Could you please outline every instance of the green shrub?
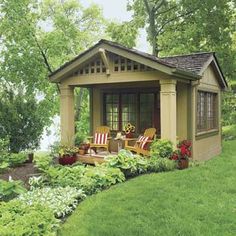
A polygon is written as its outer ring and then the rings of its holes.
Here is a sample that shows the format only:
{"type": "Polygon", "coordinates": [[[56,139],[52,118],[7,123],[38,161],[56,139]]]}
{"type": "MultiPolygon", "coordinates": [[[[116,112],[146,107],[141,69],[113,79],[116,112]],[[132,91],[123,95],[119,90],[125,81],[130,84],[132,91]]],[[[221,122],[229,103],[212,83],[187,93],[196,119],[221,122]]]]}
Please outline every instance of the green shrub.
{"type": "Polygon", "coordinates": [[[172,156],[173,152],[173,146],[172,142],[168,140],[157,139],[153,141],[150,148],[150,153],[151,157],[158,158],[170,158],[172,156]]]}
{"type": "Polygon", "coordinates": [[[7,161],[9,146],[9,139],[5,138],[7,139],[0,139],[0,173],[4,172],[10,165],[9,164],[7,161]]]}
{"type": "Polygon", "coordinates": [[[130,151],[126,150],[122,150],[116,155],[107,156],[105,165],[110,167],[117,168],[121,169],[125,174],[134,175],[135,175],[147,172],[148,166],[148,160],[145,158],[138,155],[133,155],[130,151]]]}
{"type": "Polygon", "coordinates": [[[0,173],[7,169],[9,167],[14,167],[19,165],[23,163],[27,160],[27,155],[24,153],[10,153],[9,150],[9,139],[0,139],[0,173]]]}
{"type": "Polygon", "coordinates": [[[8,163],[4,161],[5,162],[0,162],[0,173],[2,173],[8,169],[9,165],[8,163]]]}
{"type": "Polygon", "coordinates": [[[8,154],[9,150],[9,140],[8,138],[2,139],[0,137],[0,160],[4,159],[8,154]]]}
{"type": "Polygon", "coordinates": [[[75,140],[74,143],[75,141],[75,146],[79,146],[78,147],[84,142],[86,138],[84,134],[82,134],[79,132],[77,132],[75,136],[75,140]]]}
{"type": "Polygon", "coordinates": [[[59,225],[59,221],[55,218],[53,212],[49,209],[42,205],[28,205],[23,203],[19,200],[13,200],[6,203],[4,202],[0,202],[0,236],[28,236],[32,235],[43,236],[56,236],[56,232],[59,225]]]}
{"type": "Polygon", "coordinates": [[[49,182],[53,186],[60,186],[64,187],[68,186],[73,187],[84,190],[85,194],[89,195],[95,192],[97,192],[119,182],[124,182],[125,178],[123,174],[119,169],[115,168],[111,168],[104,166],[99,165],[94,167],[89,167],[91,166],[86,167],[82,165],[70,166],[72,167],[65,166],[49,167],[48,170],[45,170],[45,176],[49,182]]]}
{"type": "Polygon", "coordinates": [[[59,141],[55,141],[51,146],[50,144],[50,156],[54,157],[58,157],[58,154],[60,149],[61,143],[59,141]]]}
{"type": "Polygon", "coordinates": [[[223,139],[227,141],[228,140],[232,140],[236,139],[236,124],[234,125],[224,126],[222,129],[222,133],[223,139]]]}
{"type": "Polygon", "coordinates": [[[27,190],[21,185],[23,184],[19,181],[9,181],[0,180],[0,200],[4,201],[8,201],[14,198],[18,195],[23,193],[27,190]]]}
{"type": "Polygon", "coordinates": [[[177,163],[175,161],[165,158],[159,158],[157,159],[152,157],[152,158],[149,159],[149,163],[148,170],[151,172],[159,172],[172,171],[176,169],[177,167],[177,163]]]}
{"type": "Polygon", "coordinates": [[[79,202],[80,201],[86,197],[82,190],[77,190],[76,188],[68,187],[63,188],[61,187],[53,188],[47,187],[43,187],[45,188],[38,188],[20,195],[18,199],[22,201],[25,203],[30,205],[41,204],[53,210],[53,212],[56,218],[60,218],[65,216],[71,213],[75,209],[79,202]]]}

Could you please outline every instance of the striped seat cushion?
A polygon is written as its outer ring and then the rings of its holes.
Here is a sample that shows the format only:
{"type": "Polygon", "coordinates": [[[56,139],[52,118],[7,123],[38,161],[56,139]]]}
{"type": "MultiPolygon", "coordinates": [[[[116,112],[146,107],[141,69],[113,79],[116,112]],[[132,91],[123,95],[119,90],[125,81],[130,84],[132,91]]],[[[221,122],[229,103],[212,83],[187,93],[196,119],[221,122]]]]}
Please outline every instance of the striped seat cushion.
{"type": "Polygon", "coordinates": [[[139,146],[140,148],[146,150],[147,148],[147,142],[149,139],[149,137],[141,136],[139,136],[138,140],[139,146]]]}
{"type": "Polygon", "coordinates": [[[95,133],[95,137],[94,142],[96,144],[106,144],[107,142],[108,137],[108,133],[95,133]]]}

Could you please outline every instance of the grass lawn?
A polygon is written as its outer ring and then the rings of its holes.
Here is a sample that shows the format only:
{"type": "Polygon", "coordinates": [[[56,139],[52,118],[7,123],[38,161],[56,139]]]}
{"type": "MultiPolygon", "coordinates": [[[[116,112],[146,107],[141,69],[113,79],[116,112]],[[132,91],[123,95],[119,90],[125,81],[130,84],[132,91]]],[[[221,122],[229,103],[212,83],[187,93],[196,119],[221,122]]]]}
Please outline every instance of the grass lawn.
{"type": "Polygon", "coordinates": [[[78,206],[77,210],[69,217],[59,233],[59,235],[66,236],[137,236],[149,236],[153,235],[178,236],[190,236],[194,235],[205,236],[221,236],[236,235],[236,141],[229,141],[224,143],[224,149],[222,155],[209,161],[204,165],[186,170],[166,173],[144,175],[133,179],[122,184],[117,185],[107,190],[88,198],[78,206]]]}

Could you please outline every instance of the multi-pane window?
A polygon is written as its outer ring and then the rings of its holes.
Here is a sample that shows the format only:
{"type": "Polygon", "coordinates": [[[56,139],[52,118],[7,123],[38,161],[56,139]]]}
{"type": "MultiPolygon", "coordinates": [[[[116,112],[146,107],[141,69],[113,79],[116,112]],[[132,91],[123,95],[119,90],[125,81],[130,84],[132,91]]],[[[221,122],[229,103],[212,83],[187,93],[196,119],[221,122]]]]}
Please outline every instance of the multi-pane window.
{"type": "Polygon", "coordinates": [[[157,100],[156,102],[157,94],[155,93],[142,93],[136,92],[134,93],[128,93],[106,94],[104,96],[104,109],[105,107],[104,120],[105,124],[109,126],[113,131],[124,130],[125,125],[128,123],[135,125],[137,132],[143,132],[146,128],[158,126],[157,122],[158,118],[158,109],[154,107],[157,105],[157,100]]]}
{"type": "Polygon", "coordinates": [[[119,122],[118,124],[119,116],[119,95],[117,94],[107,94],[105,98],[105,100],[106,108],[105,106],[106,112],[106,123],[111,129],[112,130],[118,130],[119,128],[119,122]]]}
{"type": "Polygon", "coordinates": [[[218,128],[217,122],[218,124],[217,102],[217,94],[215,93],[202,91],[198,91],[197,106],[197,133],[216,129],[218,128]]]}

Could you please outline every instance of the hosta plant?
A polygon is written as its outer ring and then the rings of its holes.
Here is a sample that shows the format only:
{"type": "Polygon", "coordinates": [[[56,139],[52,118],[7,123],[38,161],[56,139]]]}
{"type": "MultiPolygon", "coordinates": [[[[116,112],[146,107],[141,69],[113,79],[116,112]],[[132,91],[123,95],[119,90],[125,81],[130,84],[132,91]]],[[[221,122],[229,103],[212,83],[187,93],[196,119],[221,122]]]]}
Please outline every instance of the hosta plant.
{"type": "Polygon", "coordinates": [[[59,166],[55,167],[51,167],[46,171],[44,175],[52,186],[58,186],[67,187],[65,186],[75,187],[79,189],[83,189],[87,195],[97,192],[110,186],[117,183],[122,182],[125,180],[124,174],[120,170],[116,168],[112,168],[100,165],[93,167],[86,167],[82,165],[75,165],[77,166],[67,167],[59,166]]]}
{"type": "Polygon", "coordinates": [[[8,162],[11,167],[19,166],[20,165],[24,163],[25,163],[25,162],[28,158],[27,154],[25,153],[12,153],[8,155],[8,162]]]}
{"type": "Polygon", "coordinates": [[[81,187],[86,193],[91,194],[100,191],[109,187],[112,185],[125,181],[125,178],[123,173],[117,168],[111,168],[104,166],[99,165],[95,167],[87,167],[85,172],[80,180],[81,187]]]}
{"type": "Polygon", "coordinates": [[[44,172],[46,170],[52,165],[53,161],[53,157],[49,156],[50,155],[46,155],[44,156],[39,156],[41,157],[36,156],[34,159],[34,163],[37,168],[41,171],[44,172]]]}
{"type": "Polygon", "coordinates": [[[48,187],[43,187],[45,188],[38,188],[31,191],[29,191],[19,196],[19,200],[29,205],[41,204],[51,209],[53,212],[56,218],[59,218],[64,217],[69,214],[75,209],[79,202],[80,201],[86,197],[83,191],[81,190],[77,190],[76,188],[68,187],[63,188],[63,187],[52,188],[48,187]]]}
{"type": "Polygon", "coordinates": [[[84,166],[77,165],[77,166],[70,167],[68,166],[52,166],[47,169],[49,170],[45,170],[44,175],[52,186],[60,186],[64,187],[69,186],[74,187],[81,188],[80,184],[80,180],[84,173],[86,169],[84,166]]]}
{"type": "Polygon", "coordinates": [[[0,180],[0,201],[8,201],[14,198],[18,195],[23,193],[26,192],[26,189],[23,187],[22,182],[18,181],[8,181],[0,180]]]}
{"type": "Polygon", "coordinates": [[[30,189],[33,190],[36,188],[41,188],[45,186],[47,182],[46,178],[43,176],[33,176],[35,177],[30,177],[28,182],[30,186],[30,189]]]}
{"type": "Polygon", "coordinates": [[[139,174],[147,172],[148,166],[148,159],[145,158],[138,155],[133,155],[130,151],[126,150],[122,150],[116,155],[112,155],[107,157],[105,166],[106,165],[110,167],[120,168],[124,173],[127,173],[128,170],[131,174],[139,174]]]}
{"type": "Polygon", "coordinates": [[[35,205],[29,205],[25,204],[21,201],[15,199],[8,202],[0,202],[0,235],[5,236],[28,236],[32,235],[43,236],[57,236],[57,230],[59,226],[59,222],[54,216],[53,212],[48,208],[43,205],[45,204],[35,205]]]}

